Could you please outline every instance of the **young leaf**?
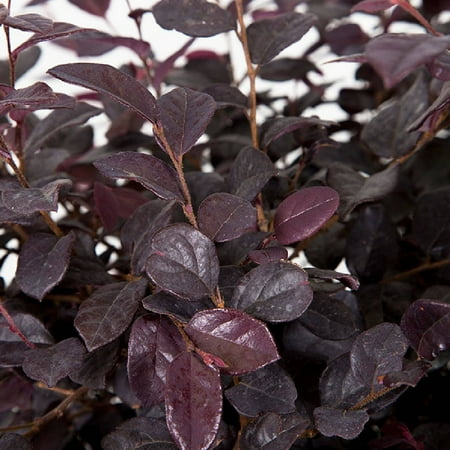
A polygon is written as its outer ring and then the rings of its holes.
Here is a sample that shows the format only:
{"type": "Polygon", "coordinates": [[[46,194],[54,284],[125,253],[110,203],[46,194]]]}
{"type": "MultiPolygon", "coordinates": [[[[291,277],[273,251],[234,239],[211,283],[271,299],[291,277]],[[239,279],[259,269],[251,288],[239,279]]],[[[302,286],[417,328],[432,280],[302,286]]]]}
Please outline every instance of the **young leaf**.
{"type": "Polygon", "coordinates": [[[174,443],[164,420],[151,417],[140,416],[134,417],[122,423],[112,432],[106,435],[102,440],[102,448],[110,450],[137,449],[141,448],[147,450],[177,450],[178,447],[174,443]]]}
{"type": "Polygon", "coordinates": [[[206,0],[174,0],[162,0],[151,9],[157,22],[162,28],[170,30],[174,29],[187,35],[197,37],[207,37],[235,29],[236,24],[232,17],[228,12],[217,5],[206,0]]]}
{"type": "Polygon", "coordinates": [[[4,205],[8,208],[17,213],[26,215],[30,215],[41,210],[44,211],[57,211],[58,207],[58,199],[60,190],[64,187],[66,189],[71,187],[71,181],[66,179],[52,181],[41,188],[23,188],[16,190],[6,190],[1,193],[4,205]]]}
{"type": "Polygon", "coordinates": [[[97,161],[93,165],[105,176],[116,179],[124,179],[136,181],[151,191],[157,196],[166,200],[177,200],[182,202],[184,197],[181,190],[175,170],[159,159],[154,156],[141,153],[131,152],[122,152],[97,161]]]}
{"type": "Polygon", "coordinates": [[[136,320],[132,327],[128,344],[128,361],[127,366],[129,382],[133,391],[144,407],[148,407],[160,404],[164,401],[164,392],[167,369],[171,362],[181,353],[185,350],[185,345],[179,332],[173,323],[164,317],[156,318],[149,316],[143,316],[136,320]]]}
{"type": "Polygon", "coordinates": [[[30,378],[44,382],[49,387],[53,387],[63,378],[73,371],[78,369],[81,366],[85,352],[85,348],[79,339],[75,338],[69,338],[47,348],[36,348],[29,351],[26,356],[23,363],[23,370],[30,378]]]}
{"type": "Polygon", "coordinates": [[[188,224],[175,224],[166,227],[154,234],[152,241],[152,253],[147,261],[146,270],[151,279],[161,288],[181,297],[191,300],[199,300],[203,297],[211,295],[217,286],[219,273],[219,263],[213,242],[203,234],[188,224]]]}
{"type": "Polygon", "coordinates": [[[274,412],[280,414],[287,414],[295,411],[295,401],[297,397],[297,391],[294,383],[287,373],[278,365],[274,363],[245,375],[240,378],[239,383],[225,391],[225,395],[228,400],[239,413],[241,415],[248,417],[256,417],[261,414],[268,412],[274,412]]]}
{"type": "Polygon", "coordinates": [[[260,319],[271,322],[282,322],[294,320],[303,314],[313,299],[313,292],[310,286],[306,272],[296,265],[287,262],[277,261],[256,267],[246,274],[235,288],[230,306],[244,311],[260,319]]]}
{"type": "Polygon", "coordinates": [[[207,449],[214,440],[217,433],[222,412],[222,394],[219,371],[215,368],[207,366],[200,361],[193,352],[183,352],[173,360],[168,369],[165,393],[166,415],[167,424],[174,440],[180,448],[191,449],[207,449]]]}
{"type": "Polygon", "coordinates": [[[199,312],[191,319],[184,331],[202,351],[212,354],[222,359],[227,366],[226,371],[235,375],[253,371],[279,359],[278,353],[273,339],[264,323],[259,321],[239,310],[227,309],[213,309],[199,312]]]}
{"type": "Polygon", "coordinates": [[[144,295],[147,283],[145,279],[133,282],[119,282],[99,287],[91,296],[82,303],[74,320],[74,324],[84,341],[89,351],[92,351],[114,340],[124,332],[130,324],[137,309],[140,301],[144,295]]]}
{"type": "Polygon", "coordinates": [[[300,190],[289,196],[278,206],[274,220],[274,225],[275,235],[277,239],[281,244],[285,245],[306,239],[316,232],[330,219],[337,209],[339,202],[339,195],[335,190],[325,186],[315,186],[300,190]]]}
{"type": "Polygon", "coordinates": [[[277,171],[270,159],[265,153],[252,147],[246,147],[242,149],[234,160],[227,178],[227,184],[231,193],[241,197],[249,201],[253,201],[272,176],[276,175],[277,171]]]}
{"type": "Polygon", "coordinates": [[[197,217],[200,230],[212,240],[219,242],[223,242],[232,240],[246,233],[256,230],[257,214],[255,209],[250,202],[234,195],[226,193],[217,193],[209,196],[201,203],[198,212],[197,217]]]}
{"type": "Polygon", "coordinates": [[[171,149],[165,149],[167,152],[172,151],[176,156],[181,156],[190,150],[205,131],[216,109],[216,104],[214,100],[210,95],[184,88],[177,88],[158,98],[158,106],[160,113],[160,120],[163,127],[165,137],[171,149]]]}
{"type": "Polygon", "coordinates": [[[158,116],[158,108],[156,100],[153,96],[145,87],[132,77],[109,65],[95,63],[73,63],[56,66],[47,72],[53,76],[69,83],[79,85],[110,97],[129,108],[144,118],[152,123],[156,123],[158,116]]]}
{"type": "Polygon", "coordinates": [[[75,240],[75,236],[72,232],[61,238],[45,233],[33,233],[23,245],[20,251],[16,276],[17,283],[22,291],[26,294],[41,301],[49,291],[61,281],[69,265],[70,255],[75,240]]]}
{"type": "Polygon", "coordinates": [[[415,69],[420,66],[431,62],[437,56],[446,50],[450,43],[450,36],[433,36],[429,34],[383,34],[370,40],[366,47],[365,54],[369,63],[370,63],[383,80],[385,86],[388,90],[393,87],[415,69]]]}
{"type": "Polygon", "coordinates": [[[439,353],[450,347],[450,304],[433,300],[419,299],[410,305],[404,314],[401,321],[401,329],[408,339],[410,344],[416,351],[420,357],[429,360],[435,359],[439,353]]]}
{"type": "Polygon", "coordinates": [[[290,45],[300,40],[313,25],[316,20],[316,16],[309,13],[304,14],[293,12],[279,15],[273,18],[256,21],[249,25],[247,30],[251,59],[254,64],[266,64],[279,54],[283,50],[290,45]]]}
{"type": "Polygon", "coordinates": [[[348,411],[323,406],[314,409],[314,420],[317,428],[324,436],[338,436],[347,440],[356,438],[362,431],[369,418],[369,416],[365,410],[348,411]]]}

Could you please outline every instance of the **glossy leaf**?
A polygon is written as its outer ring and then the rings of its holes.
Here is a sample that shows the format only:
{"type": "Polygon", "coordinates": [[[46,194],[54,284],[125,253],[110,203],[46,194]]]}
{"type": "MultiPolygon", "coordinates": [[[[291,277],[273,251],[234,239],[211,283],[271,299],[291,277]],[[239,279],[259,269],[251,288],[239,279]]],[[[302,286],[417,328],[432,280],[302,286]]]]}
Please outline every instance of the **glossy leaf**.
{"type": "Polygon", "coordinates": [[[141,280],[134,282],[121,282],[109,284],[98,288],[90,297],[83,302],[79,309],[74,321],[75,326],[83,339],[89,351],[92,351],[112,341],[122,334],[133,320],[133,317],[145,292],[146,284],[146,280],[141,280]]]}
{"type": "Polygon", "coordinates": [[[169,144],[170,150],[165,148],[166,152],[172,151],[175,155],[180,156],[189,151],[203,134],[214,113],[216,108],[216,104],[214,100],[210,95],[184,88],[176,88],[158,99],[158,105],[160,112],[160,119],[163,129],[165,138],[169,144]]]}
{"type": "Polygon", "coordinates": [[[252,206],[250,202],[232,194],[224,193],[218,193],[208,196],[200,205],[197,215],[200,230],[212,240],[218,242],[223,242],[232,240],[248,232],[256,231],[257,214],[256,209],[252,206]]]}
{"type": "Polygon", "coordinates": [[[45,233],[33,233],[28,239],[22,247],[19,256],[18,266],[16,276],[16,280],[21,290],[26,294],[39,300],[43,299],[47,293],[61,281],[69,265],[70,256],[75,236],[71,233],[61,238],[45,233]]]}
{"type": "Polygon", "coordinates": [[[44,382],[47,386],[52,387],[56,385],[58,381],[68,375],[73,371],[78,369],[82,364],[85,348],[78,338],[69,338],[54,345],[46,348],[36,348],[28,352],[23,363],[23,369],[27,376],[33,379],[44,382]]]}
{"type": "Polygon", "coordinates": [[[408,339],[410,344],[418,354],[422,358],[429,360],[435,359],[439,353],[449,348],[450,344],[450,304],[432,300],[420,299],[410,305],[403,315],[401,322],[401,329],[408,339]]]}
{"type": "Polygon", "coordinates": [[[231,15],[226,11],[215,4],[205,0],[174,0],[162,0],[154,6],[152,10],[156,21],[161,27],[169,30],[174,29],[190,36],[199,37],[207,37],[235,29],[236,25],[231,15]]]}
{"type": "Polygon", "coordinates": [[[334,190],[325,186],[316,186],[300,190],[289,196],[278,206],[275,216],[274,221],[275,236],[280,243],[284,245],[303,240],[317,232],[332,216],[335,212],[339,203],[339,194],[334,190]]]}
{"type": "Polygon", "coordinates": [[[294,383],[287,373],[277,364],[271,364],[258,370],[242,376],[239,381],[239,383],[225,391],[225,395],[228,400],[239,413],[241,415],[248,417],[256,417],[262,413],[273,412],[280,414],[287,414],[295,411],[295,401],[297,397],[297,391],[294,383]]]}
{"type": "Polygon", "coordinates": [[[369,416],[365,410],[346,411],[344,410],[327,407],[319,407],[314,409],[314,420],[317,428],[324,436],[338,436],[344,439],[355,439],[362,431],[369,418],[369,416]]]}
{"type": "Polygon", "coordinates": [[[243,450],[261,449],[267,450],[289,449],[297,439],[307,428],[309,424],[309,419],[305,416],[296,413],[281,415],[272,412],[268,412],[248,424],[244,429],[238,446],[243,450]]]}
{"type": "Polygon", "coordinates": [[[147,450],[174,450],[178,449],[172,439],[166,424],[164,420],[150,417],[141,416],[134,417],[122,423],[113,431],[105,436],[102,440],[102,447],[109,450],[138,449],[144,448],[147,450]]]}
{"type": "Polygon", "coordinates": [[[174,200],[183,201],[183,196],[180,188],[175,170],[159,159],[154,156],[135,152],[122,152],[97,161],[93,164],[105,176],[116,179],[125,179],[139,182],[141,184],[159,197],[168,200],[174,200]]]}
{"type": "Polygon", "coordinates": [[[249,25],[247,29],[248,41],[250,49],[251,60],[255,64],[266,64],[279,54],[279,53],[290,45],[300,40],[313,25],[316,20],[316,16],[308,13],[304,14],[291,12],[279,15],[273,18],[256,21],[249,25]]]}
{"type": "Polygon", "coordinates": [[[239,310],[227,309],[214,309],[198,312],[186,326],[185,331],[197,346],[203,351],[218,356],[227,365],[226,371],[232,374],[241,374],[255,370],[279,359],[278,353],[272,337],[264,324],[239,310]]]}
{"type": "Polygon", "coordinates": [[[166,418],[171,435],[180,448],[207,449],[214,440],[217,433],[222,412],[222,396],[219,371],[215,368],[206,366],[191,352],[184,352],[175,358],[168,368],[165,394],[166,418]]]}
{"type": "Polygon", "coordinates": [[[181,297],[193,300],[198,300],[205,296],[211,295],[218,283],[219,269],[219,263],[213,242],[203,234],[188,224],[175,224],[164,228],[155,233],[152,240],[152,253],[147,261],[146,270],[151,279],[161,288],[181,297]]]}
{"type": "Polygon", "coordinates": [[[6,207],[19,214],[30,215],[39,211],[57,211],[58,207],[58,199],[60,190],[63,188],[67,189],[71,187],[71,181],[66,179],[67,180],[56,180],[47,184],[41,188],[24,188],[16,190],[6,190],[1,193],[3,199],[3,203],[6,207]]]}
{"type": "Polygon", "coordinates": [[[283,322],[293,320],[302,315],[312,301],[313,295],[306,272],[294,264],[282,261],[265,264],[254,268],[241,279],[234,291],[230,306],[244,311],[260,319],[271,322],[283,322]]]}
{"type": "Polygon", "coordinates": [[[128,361],[127,366],[129,382],[133,391],[144,407],[158,405],[164,401],[164,391],[166,383],[166,373],[171,362],[181,353],[185,350],[185,345],[179,332],[173,323],[164,317],[156,318],[149,316],[143,316],[136,320],[132,327],[128,344],[128,361]]]}
{"type": "Polygon", "coordinates": [[[241,197],[249,201],[253,201],[272,176],[275,176],[277,172],[276,168],[265,153],[252,147],[246,147],[239,152],[232,165],[227,180],[229,191],[233,194],[241,197]]]}
{"type": "Polygon", "coordinates": [[[385,87],[389,89],[394,86],[419,66],[431,62],[433,58],[445,51],[450,44],[450,36],[434,36],[427,34],[383,34],[373,39],[367,44],[365,54],[369,63],[371,64],[383,80],[385,87]]]}
{"type": "Polygon", "coordinates": [[[111,66],[105,64],[91,63],[74,63],[60,65],[53,68],[48,71],[49,74],[68,83],[79,85],[84,87],[109,96],[120,103],[129,108],[153,124],[158,120],[158,109],[156,101],[152,94],[141,84],[136,80],[130,76],[111,66]]]}

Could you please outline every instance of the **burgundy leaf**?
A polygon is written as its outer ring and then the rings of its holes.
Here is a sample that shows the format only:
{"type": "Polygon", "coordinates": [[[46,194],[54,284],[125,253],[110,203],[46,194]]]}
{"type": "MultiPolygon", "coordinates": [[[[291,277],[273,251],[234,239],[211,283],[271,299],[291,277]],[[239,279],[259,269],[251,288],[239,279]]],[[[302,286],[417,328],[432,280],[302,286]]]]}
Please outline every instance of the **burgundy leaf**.
{"type": "Polygon", "coordinates": [[[219,273],[219,263],[213,242],[198,230],[187,224],[175,224],[166,227],[154,234],[152,241],[153,252],[147,261],[146,270],[151,279],[161,288],[181,297],[193,300],[198,300],[205,296],[210,296],[217,285],[219,273]]]}
{"type": "Polygon", "coordinates": [[[420,136],[420,132],[408,132],[408,126],[423,113],[428,104],[428,94],[426,86],[426,82],[423,76],[419,76],[416,81],[406,93],[399,99],[393,102],[391,101],[380,110],[377,115],[370,120],[364,127],[362,133],[362,139],[377,156],[389,158],[397,158],[406,154],[412,150],[420,136]]]}
{"type": "Polygon", "coordinates": [[[314,268],[306,268],[305,270],[310,278],[314,278],[326,280],[334,280],[332,279],[338,280],[344,285],[349,288],[353,290],[357,290],[359,288],[360,284],[357,278],[349,274],[337,272],[332,270],[326,270],[314,268]]]}
{"type": "Polygon", "coordinates": [[[69,338],[47,348],[36,348],[29,351],[26,356],[23,365],[23,369],[27,376],[33,379],[41,381],[45,383],[50,387],[54,386],[63,378],[81,366],[85,352],[85,348],[78,338],[69,338]]]}
{"type": "Polygon", "coordinates": [[[62,188],[70,188],[72,183],[69,179],[52,181],[41,188],[24,188],[16,190],[6,190],[1,193],[4,205],[8,208],[17,213],[26,215],[30,215],[38,211],[57,211],[58,207],[58,201],[59,193],[62,188]]]}
{"type": "Polygon", "coordinates": [[[131,252],[131,266],[133,274],[138,275],[145,271],[145,264],[152,251],[151,243],[153,235],[161,228],[170,224],[174,215],[176,203],[172,202],[168,202],[157,199],[148,202],[136,209],[132,216],[129,218],[121,228],[121,240],[125,251],[131,252]]]}
{"type": "Polygon", "coordinates": [[[209,196],[201,203],[198,212],[198,221],[200,230],[211,239],[217,242],[223,242],[232,240],[244,234],[252,231],[256,231],[257,227],[257,217],[256,208],[248,201],[234,195],[226,193],[217,193],[209,196]]]}
{"type": "Polygon", "coordinates": [[[228,12],[217,5],[206,0],[162,0],[153,7],[153,13],[156,21],[162,28],[170,30],[174,29],[190,36],[199,37],[207,37],[235,29],[236,24],[232,17],[228,12]]]}
{"type": "Polygon", "coordinates": [[[110,4],[110,0],[69,0],[69,2],[77,6],[81,9],[91,14],[96,15],[101,17],[105,17],[105,16],[110,4]]]}
{"type": "Polygon", "coordinates": [[[91,296],[82,303],[75,318],[74,324],[84,341],[89,351],[92,351],[114,340],[124,332],[130,324],[142,298],[144,295],[147,283],[145,279],[133,282],[121,282],[109,284],[98,288],[91,296]]]}
{"type": "Polygon", "coordinates": [[[8,16],[4,22],[4,24],[12,28],[19,29],[23,31],[32,32],[40,34],[45,34],[49,32],[53,29],[53,22],[49,19],[38,14],[22,14],[24,15],[12,16],[8,16]]]}
{"type": "Polygon", "coordinates": [[[201,350],[217,356],[227,365],[226,371],[235,375],[253,371],[279,359],[278,353],[273,339],[264,323],[259,321],[239,310],[227,309],[213,309],[199,312],[191,319],[185,329],[186,333],[201,350]]]}
{"type": "Polygon", "coordinates": [[[262,66],[258,74],[262,78],[266,80],[277,81],[286,81],[294,79],[301,80],[307,79],[308,72],[315,72],[321,74],[322,72],[311,62],[305,58],[278,58],[262,66]]]}
{"type": "Polygon", "coordinates": [[[4,368],[17,367],[22,366],[23,362],[26,355],[31,349],[23,341],[11,342],[1,340],[0,343],[0,367],[4,368]]]}
{"type": "Polygon", "coordinates": [[[32,447],[30,443],[26,438],[19,434],[11,433],[7,432],[0,437],[0,447],[4,450],[14,450],[18,449],[25,450],[32,450],[32,447]]]}
{"type": "Polygon", "coordinates": [[[254,64],[266,64],[279,54],[283,50],[290,45],[300,40],[313,25],[316,20],[316,16],[312,14],[304,14],[293,12],[279,15],[273,18],[259,20],[252,23],[247,29],[248,41],[250,49],[251,59],[254,64]]]}
{"type": "Polygon", "coordinates": [[[282,260],[288,260],[288,252],[286,248],[278,246],[274,247],[269,247],[262,249],[253,250],[248,253],[248,258],[254,262],[261,265],[282,260]]]}
{"type": "Polygon", "coordinates": [[[382,78],[386,88],[391,88],[399,82],[415,69],[424,64],[432,62],[434,58],[446,50],[450,43],[450,36],[442,36],[438,37],[427,34],[383,34],[369,41],[366,47],[365,55],[368,61],[382,78]]]}
{"type": "Polygon", "coordinates": [[[107,186],[104,183],[94,182],[94,198],[95,208],[107,232],[112,232],[118,223],[120,219],[126,219],[140,206],[147,202],[147,199],[133,189],[123,188],[118,187],[114,188],[107,186]]]}
{"type": "Polygon", "coordinates": [[[338,436],[344,439],[355,439],[362,431],[369,418],[369,416],[365,410],[356,410],[356,411],[336,409],[322,406],[314,409],[314,420],[317,428],[324,436],[338,436]]]}
{"type": "Polygon", "coordinates": [[[107,95],[135,112],[145,119],[154,124],[158,118],[158,107],[155,98],[145,87],[132,77],[111,66],[105,64],[85,63],[61,64],[49,70],[48,73],[57,78],[72,84],[76,84],[95,91],[101,94],[107,95]]]}
{"type": "Polygon", "coordinates": [[[243,430],[242,436],[239,442],[242,450],[260,449],[266,450],[289,449],[303,432],[305,432],[310,422],[308,418],[297,413],[284,415],[268,412],[248,424],[243,430]]]}
{"type": "Polygon", "coordinates": [[[255,417],[266,412],[274,412],[280,414],[287,414],[295,411],[295,401],[297,397],[297,391],[294,383],[287,373],[278,364],[271,364],[258,370],[242,376],[237,384],[225,391],[225,395],[228,400],[239,413],[241,415],[248,417],[255,417]]]}
{"type": "Polygon", "coordinates": [[[52,91],[52,89],[46,84],[41,82],[37,82],[32,85],[23,89],[11,90],[4,98],[0,100],[0,114],[4,114],[9,111],[15,108],[18,109],[33,110],[59,108],[69,108],[74,106],[74,100],[67,96],[62,96],[52,91]],[[62,99],[64,103],[60,103],[62,99]]]}
{"type": "Polygon", "coordinates": [[[401,321],[401,326],[402,330],[408,339],[410,344],[418,354],[422,358],[429,360],[435,359],[439,353],[450,347],[450,304],[433,300],[419,299],[410,305],[404,314],[401,321]]]}
{"type": "Polygon", "coordinates": [[[289,196],[278,206],[274,220],[274,228],[276,237],[279,242],[284,245],[303,240],[317,232],[332,216],[335,212],[339,203],[339,195],[335,190],[325,186],[315,186],[300,190],[289,196]]]}
{"type": "Polygon", "coordinates": [[[216,104],[214,100],[210,95],[184,88],[176,88],[158,99],[158,105],[160,113],[160,120],[163,127],[164,135],[169,145],[170,149],[164,149],[168,152],[170,151],[179,157],[189,151],[203,134],[214,113],[216,108],[216,104]]]}
{"type": "Polygon", "coordinates": [[[128,376],[131,388],[144,407],[158,405],[164,401],[164,391],[166,383],[166,373],[171,362],[181,353],[185,350],[185,345],[179,332],[173,323],[164,317],[156,318],[149,316],[143,316],[136,320],[132,327],[128,345],[128,376]]]}
{"type": "Polygon", "coordinates": [[[23,151],[27,156],[36,151],[48,141],[52,137],[62,130],[84,124],[88,119],[101,113],[101,110],[85,103],[77,102],[73,109],[62,110],[54,111],[37,123],[27,138],[23,151]]]}
{"type": "Polygon", "coordinates": [[[408,345],[407,341],[398,325],[389,323],[382,323],[357,336],[352,346],[350,354],[350,363],[352,378],[356,383],[371,387],[367,390],[371,392],[380,390],[384,387],[379,382],[380,377],[389,373],[401,370],[403,365],[403,357],[408,345]]]}
{"type": "Polygon", "coordinates": [[[72,232],[63,237],[57,238],[56,236],[44,233],[35,233],[31,235],[21,248],[19,256],[16,278],[17,283],[22,291],[26,294],[41,301],[49,291],[61,281],[69,265],[70,255],[75,240],[75,236],[72,232]]]}
{"type": "Polygon", "coordinates": [[[217,83],[207,87],[203,92],[211,96],[215,100],[217,107],[221,107],[232,106],[239,108],[244,109],[248,108],[248,97],[245,95],[237,88],[224,83],[217,83]]]}
{"type": "Polygon", "coordinates": [[[366,44],[370,38],[361,28],[357,23],[344,23],[334,27],[329,30],[326,30],[325,38],[332,51],[338,55],[349,55],[362,52],[364,48],[364,44],[366,44]]]}
{"type": "Polygon", "coordinates": [[[246,147],[242,149],[234,160],[227,179],[227,183],[232,194],[239,196],[252,202],[272,176],[276,175],[277,171],[270,159],[265,153],[252,147],[246,147]]]}
{"type": "Polygon", "coordinates": [[[105,389],[106,385],[106,376],[112,371],[116,364],[119,356],[119,346],[117,340],[110,343],[91,352],[85,354],[81,365],[77,370],[73,371],[69,374],[70,379],[78,384],[86,386],[92,389],[105,389]]]}
{"type": "Polygon", "coordinates": [[[435,57],[432,62],[427,65],[427,67],[431,74],[436,78],[443,81],[450,81],[450,51],[448,50],[435,57]]]}
{"type": "MultiPolygon", "coordinates": [[[[14,313],[11,313],[11,317],[17,327],[25,336],[28,341],[37,344],[54,344],[54,339],[42,322],[37,318],[29,314],[18,312],[14,313]]],[[[0,341],[13,342],[17,342],[22,341],[18,334],[13,332],[10,328],[6,320],[3,316],[0,316],[0,341]]]]}
{"type": "Polygon", "coordinates": [[[153,450],[175,450],[178,448],[173,442],[165,421],[164,420],[150,417],[141,416],[134,417],[122,423],[112,432],[106,435],[102,440],[102,448],[110,450],[138,449],[153,450]]]}
{"type": "Polygon", "coordinates": [[[303,314],[313,299],[313,292],[310,286],[306,272],[299,267],[289,262],[276,261],[267,264],[261,265],[253,269],[242,278],[234,291],[230,306],[242,310],[260,319],[271,322],[282,322],[294,320],[303,314]]]}
{"type": "Polygon", "coordinates": [[[219,371],[215,368],[206,366],[191,352],[184,352],[174,359],[168,368],[165,393],[166,415],[167,424],[174,440],[180,448],[191,449],[207,449],[214,440],[217,433],[222,412],[222,394],[219,371]]]}
{"type": "Polygon", "coordinates": [[[389,8],[393,6],[398,3],[398,0],[362,0],[352,7],[352,11],[361,11],[365,12],[370,13],[378,12],[389,8]]]}
{"type": "Polygon", "coordinates": [[[183,201],[183,196],[175,170],[159,159],[154,156],[135,152],[122,152],[97,161],[93,165],[105,176],[116,179],[125,179],[139,182],[141,184],[159,197],[168,200],[174,200],[183,201]]]}
{"type": "Polygon", "coordinates": [[[396,387],[404,385],[415,387],[420,380],[426,375],[427,371],[431,368],[431,364],[427,362],[420,360],[413,361],[405,360],[404,365],[401,371],[392,372],[383,377],[383,384],[388,387],[396,387]]]}

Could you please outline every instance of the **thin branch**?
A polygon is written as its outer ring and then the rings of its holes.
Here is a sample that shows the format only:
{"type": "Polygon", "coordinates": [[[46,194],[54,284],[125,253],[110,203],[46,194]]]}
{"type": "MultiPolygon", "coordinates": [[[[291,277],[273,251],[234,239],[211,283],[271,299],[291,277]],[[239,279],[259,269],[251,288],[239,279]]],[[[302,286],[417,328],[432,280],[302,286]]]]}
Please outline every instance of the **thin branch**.
{"type": "Polygon", "coordinates": [[[405,11],[412,15],[421,25],[425,27],[427,31],[436,36],[442,36],[442,33],[436,31],[433,27],[423,15],[414,7],[406,0],[400,0],[397,4],[405,11]]]}
{"type": "Polygon", "coordinates": [[[251,60],[246,27],[244,20],[244,13],[242,0],[235,0],[238,21],[239,23],[239,31],[237,35],[241,43],[244,52],[247,69],[247,73],[250,84],[250,107],[249,118],[252,140],[252,144],[255,148],[259,148],[256,115],[257,102],[256,93],[256,79],[258,68],[254,66],[251,60]]]}
{"type": "Polygon", "coordinates": [[[421,265],[409,270],[395,275],[391,277],[385,279],[380,282],[384,284],[395,281],[398,281],[412,276],[423,271],[431,270],[446,266],[446,265],[450,265],[450,258],[446,259],[430,263],[431,262],[427,262],[421,265]]]}
{"type": "Polygon", "coordinates": [[[30,348],[35,348],[35,344],[29,341],[19,328],[9,313],[3,305],[3,303],[4,299],[0,297],[0,312],[8,323],[10,331],[15,334],[30,348]]]}

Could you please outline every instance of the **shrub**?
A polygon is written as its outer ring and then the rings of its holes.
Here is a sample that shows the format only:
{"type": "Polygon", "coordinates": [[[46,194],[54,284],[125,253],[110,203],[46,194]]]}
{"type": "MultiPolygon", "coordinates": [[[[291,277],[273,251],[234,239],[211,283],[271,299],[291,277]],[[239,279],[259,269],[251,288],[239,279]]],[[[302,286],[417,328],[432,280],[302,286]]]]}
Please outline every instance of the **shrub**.
{"type": "MultiPolygon", "coordinates": [[[[53,21],[30,11],[18,16],[2,5],[0,17],[7,40],[8,59],[1,63],[0,207],[2,263],[15,253],[19,255],[14,280],[2,288],[0,342],[1,449],[154,448],[210,449],[365,448],[444,448],[450,427],[439,411],[445,403],[450,337],[450,168],[449,141],[450,65],[448,24],[438,20],[449,1],[424,1],[417,10],[405,0],[325,1],[276,0],[260,4],[251,1],[161,0],[150,10],[129,10],[140,32],[143,16],[152,14],[159,26],[193,37],[169,58],[158,61],[145,41],[53,21]],[[49,40],[75,51],[79,58],[101,55],[120,45],[131,49],[142,62],[113,66],[90,62],[75,62],[50,68],[49,75],[81,88],[76,96],[58,93],[43,81],[18,89],[14,81],[34,65],[39,57],[38,44],[49,40]],[[334,101],[326,98],[326,86],[313,81],[320,71],[311,55],[329,46],[342,65],[356,61],[358,87],[342,88],[334,101]],[[228,54],[189,49],[196,38],[226,33],[242,47],[247,72],[245,80],[235,81],[236,69],[228,54]],[[332,102],[346,112],[346,120],[332,121],[306,113],[308,108],[332,102]],[[279,54],[315,27],[317,40],[292,58],[279,54]],[[105,144],[98,145],[89,119],[103,113],[109,122],[105,144]],[[378,18],[383,31],[373,36],[356,22],[355,10],[378,18]],[[277,83],[292,81],[307,88],[306,94],[275,95],[277,83]],[[389,32],[401,20],[420,24],[422,32],[403,34],[389,32]],[[14,49],[10,37],[21,29],[28,38],[14,49]],[[336,270],[344,260],[349,272],[336,270]]],[[[69,0],[88,14],[105,16],[110,1],[69,0]]]]}

